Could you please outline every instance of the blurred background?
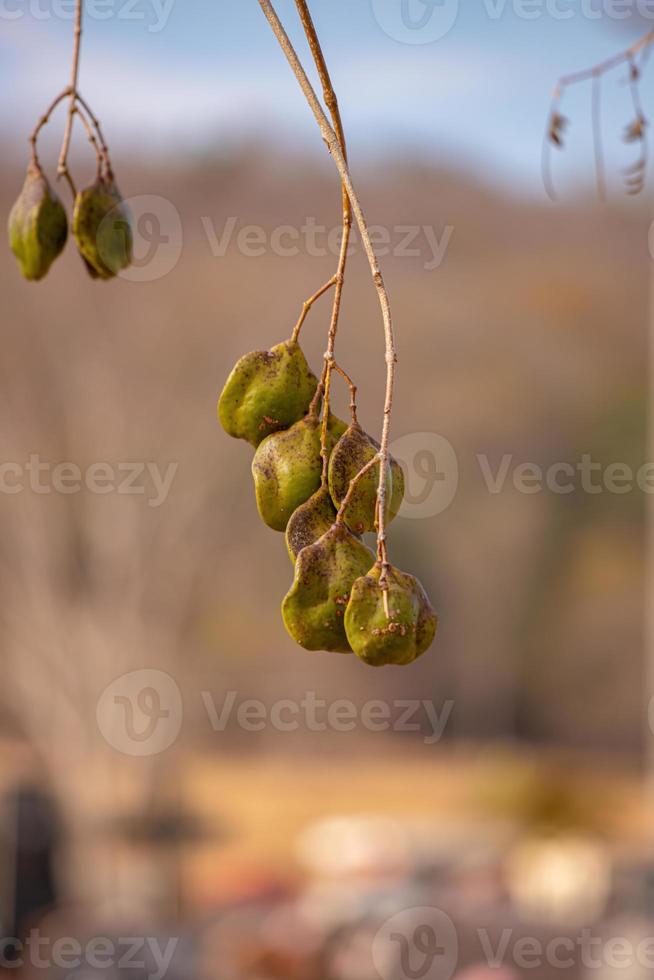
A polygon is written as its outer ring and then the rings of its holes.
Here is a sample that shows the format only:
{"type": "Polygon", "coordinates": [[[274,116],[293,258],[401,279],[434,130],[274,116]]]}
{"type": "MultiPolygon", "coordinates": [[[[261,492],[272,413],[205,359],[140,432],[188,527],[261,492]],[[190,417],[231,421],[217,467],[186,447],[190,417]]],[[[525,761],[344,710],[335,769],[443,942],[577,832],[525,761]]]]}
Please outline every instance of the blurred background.
{"type": "MultiPolygon", "coordinates": [[[[441,617],[435,646],[411,668],[373,670],[351,657],[303,652],[284,632],[278,606],[293,577],[283,540],[260,523],[252,493],[249,446],[229,439],[215,422],[216,397],[238,356],[288,338],[305,299],[334,273],[341,211],[338,181],[307,108],[254,0],[88,1],[79,87],[102,121],[136,229],[136,265],[110,284],[90,281],[71,242],[42,283],[23,282],[8,248],[0,253],[3,324],[0,484],[0,792],[0,969],[10,975],[248,980],[398,980],[538,976],[645,976],[654,968],[654,858],[651,813],[652,742],[646,523],[654,480],[647,449],[648,337],[651,319],[651,184],[637,199],[624,196],[620,172],[635,156],[621,137],[633,114],[621,67],[605,79],[602,121],[610,201],[595,200],[590,88],[579,85],[561,107],[570,120],[566,152],[552,154],[559,202],[547,200],[540,172],[543,133],[556,77],[611,56],[652,26],[647,4],[333,0],[311,4],[340,101],[354,179],[380,249],[395,315],[399,360],[392,447],[405,468],[408,499],[390,534],[393,563],[419,575],[441,617]]],[[[65,0],[9,0],[0,9],[1,213],[7,214],[24,178],[28,135],[41,112],[68,82],[73,10],[65,0]]],[[[360,421],[379,437],[384,382],[383,336],[376,299],[356,234],[347,276],[337,357],[359,384],[360,421]]],[[[318,371],[332,303],[326,297],[312,311],[302,334],[307,355],[318,371]]],[[[43,135],[42,156],[53,177],[65,113],[61,109],[43,135]]],[[[79,186],[93,178],[93,155],[78,131],[71,158],[79,186]]],[[[308,54],[290,0],[278,6],[301,53],[308,54]]],[[[336,409],[346,415],[347,394],[337,389],[336,409]]]]}

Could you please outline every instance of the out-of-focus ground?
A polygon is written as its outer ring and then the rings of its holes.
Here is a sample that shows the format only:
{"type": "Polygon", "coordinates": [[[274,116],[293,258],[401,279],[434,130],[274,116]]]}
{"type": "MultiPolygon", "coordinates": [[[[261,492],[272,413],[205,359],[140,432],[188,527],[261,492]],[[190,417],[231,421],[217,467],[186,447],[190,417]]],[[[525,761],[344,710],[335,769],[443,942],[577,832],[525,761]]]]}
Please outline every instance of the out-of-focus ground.
{"type": "MultiPolygon", "coordinates": [[[[577,883],[557,899],[565,921],[607,922],[607,915],[649,915],[649,815],[644,774],[650,749],[643,631],[645,493],[597,491],[612,464],[626,464],[634,476],[645,461],[650,216],[647,200],[600,207],[591,198],[559,206],[499,196],[465,177],[406,162],[357,175],[368,219],[396,250],[382,261],[394,308],[399,358],[393,433],[405,448],[412,505],[391,527],[392,560],[420,577],[442,618],[435,646],[411,669],[370,670],[352,657],[301,652],[285,634],[278,610],[292,574],[282,538],[260,524],[251,487],[250,448],[227,438],[214,419],[217,394],[238,356],[288,337],[304,300],[334,272],[335,258],[298,236],[299,255],[285,256],[270,241],[282,226],[339,226],[339,194],[330,171],[253,146],[231,159],[204,160],[177,170],[120,162],[120,188],[139,214],[154,214],[165,236],[171,212],[181,219],[179,258],[170,271],[153,281],[94,283],[85,274],[71,241],[42,284],[24,284],[8,251],[0,261],[4,353],[0,361],[2,460],[21,466],[26,488],[0,497],[0,590],[4,671],[5,790],[31,779],[45,780],[61,808],[69,855],[61,876],[71,900],[121,916],[182,916],[183,928],[226,901],[301,889],[312,876],[344,875],[330,910],[340,906],[362,868],[326,869],[332,851],[359,854],[362,839],[373,842],[360,867],[390,876],[392,900],[371,903],[377,915],[399,906],[469,907],[475,894],[514,924],[552,907],[508,884],[520,842],[564,839],[588,841],[592,854],[566,851],[558,866],[577,883]],[[143,758],[97,720],[98,698],[120,675],[142,669],[166,672],[180,693],[172,746],[143,758]],[[23,468],[34,455],[51,464],[178,464],[169,494],[155,506],[148,481],[143,494],[35,491],[23,468]],[[285,731],[270,718],[281,699],[296,708],[309,694],[331,706],[345,698],[357,711],[353,729],[315,729],[300,709],[298,726],[285,731]],[[572,466],[573,492],[515,487],[515,467],[524,464],[572,466]],[[450,442],[458,463],[458,487],[449,507],[437,514],[430,497],[446,459],[434,453],[434,433],[450,442]],[[396,723],[406,701],[417,703],[409,724],[378,732],[360,720],[371,701],[384,703],[396,723]],[[306,830],[329,818],[374,822],[321,832],[306,842],[306,830]],[[394,833],[375,830],[378,818],[394,822],[402,855],[383,866],[394,833]],[[264,724],[244,723],[236,708],[249,700],[263,705],[264,724]],[[482,840],[487,857],[471,871],[464,858],[482,840]],[[577,470],[586,456],[593,465],[590,490],[577,470]],[[246,226],[258,226],[256,244],[236,240],[246,226]],[[449,242],[437,269],[431,242],[449,242]],[[437,738],[425,701],[444,720],[437,738]],[[235,707],[216,720],[232,691],[235,707]]],[[[383,399],[384,356],[378,307],[363,258],[355,255],[347,276],[337,356],[359,385],[361,422],[378,437],[383,399]]],[[[325,967],[250,964],[228,976],[369,977],[336,959],[325,967]]],[[[301,335],[310,361],[319,369],[331,302],[324,298],[312,311],[301,335]]],[[[23,178],[18,165],[1,177],[0,211],[7,212],[23,178]]],[[[258,920],[242,927],[249,936],[263,934],[258,920]]],[[[155,263],[172,245],[155,241],[155,263]]],[[[348,399],[339,390],[336,408],[344,416],[348,399]]]]}

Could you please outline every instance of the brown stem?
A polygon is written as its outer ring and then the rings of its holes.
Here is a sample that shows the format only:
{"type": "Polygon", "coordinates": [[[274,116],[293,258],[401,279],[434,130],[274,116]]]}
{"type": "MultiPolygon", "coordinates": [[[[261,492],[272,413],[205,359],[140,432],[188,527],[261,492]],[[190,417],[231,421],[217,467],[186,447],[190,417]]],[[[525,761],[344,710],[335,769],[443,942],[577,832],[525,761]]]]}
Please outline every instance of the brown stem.
{"type": "Polygon", "coordinates": [[[294,344],[298,341],[299,335],[305,320],[311,308],[316,301],[333,286],[337,284],[337,277],[333,276],[330,280],[323,285],[319,290],[303,303],[303,307],[299,318],[292,332],[291,340],[294,344]]]}
{"type": "Polygon", "coordinates": [[[592,79],[595,75],[603,74],[626,61],[632,60],[639,53],[654,43],[654,30],[642,36],[634,44],[608,59],[588,69],[562,76],[558,82],[557,90],[574,84],[592,79]]]}
{"type": "Polygon", "coordinates": [[[386,572],[389,567],[386,538],[386,477],[391,414],[392,414],[394,377],[397,358],[395,348],[390,303],[363,211],[351,179],[346,161],[340,148],[337,136],[330,124],[301,63],[282,25],[270,0],[258,0],[264,14],[284,53],[316,120],[348,194],[354,217],[357,223],[381,307],[385,335],[386,387],[382,433],[379,456],[381,461],[378,495],[379,511],[378,546],[381,556],[383,570],[379,580],[382,587],[387,588],[386,572]]]}
{"type": "Polygon", "coordinates": [[[99,177],[101,174],[103,159],[103,153],[91,123],[82,107],[77,104],[75,112],[79,117],[85,131],[88,139],[95,151],[97,162],[97,176],[99,177]]]}
{"type": "Polygon", "coordinates": [[[601,94],[601,75],[597,72],[593,77],[592,100],[592,122],[597,194],[599,200],[603,202],[606,200],[606,186],[604,168],[604,160],[602,144],[601,94]]]}
{"type": "Polygon", "coordinates": [[[110,160],[109,151],[100,123],[89,105],[78,91],[76,95],[77,102],[82,106],[95,130],[106,170],[106,174],[109,179],[113,179],[113,173],[110,160]]]}
{"type": "MultiPolygon", "coordinates": [[[[339,507],[335,521],[336,524],[343,524],[345,512],[352,498],[355,489],[362,478],[376,465],[381,461],[381,451],[366,463],[358,473],[351,480],[346,494],[339,507]]],[[[380,555],[380,560],[383,565],[383,560],[380,555]]]]}
{"type": "MultiPolygon", "coordinates": [[[[615,55],[591,67],[560,77],[553,92],[548,129],[545,136],[542,158],[543,179],[546,191],[551,198],[555,199],[550,170],[550,149],[552,141],[562,146],[561,140],[552,136],[550,122],[556,112],[567,87],[591,80],[593,84],[592,101],[592,121],[597,190],[599,199],[605,200],[606,183],[604,161],[601,139],[601,80],[603,75],[624,63],[628,63],[630,68],[630,80],[633,87],[635,69],[637,73],[642,72],[654,41],[654,29],[643,35],[635,42],[615,55]],[[636,63],[636,56],[642,53],[639,67],[636,63]]],[[[635,194],[641,188],[639,181],[630,192],[635,194]]]]}
{"type": "Polygon", "coordinates": [[[57,167],[58,176],[65,176],[74,198],[76,195],[75,185],[68,169],[67,159],[72,135],[78,82],[82,27],[82,10],[83,0],[76,0],[72,67],[71,71],[70,94],[70,102],[61,150],[57,167]]]}
{"type": "Polygon", "coordinates": [[[358,424],[357,415],[356,397],[357,391],[357,387],[349,376],[336,362],[332,360],[331,370],[335,371],[341,376],[348,386],[350,391],[350,405],[351,423],[354,425],[358,424]]]}
{"type": "Polygon", "coordinates": [[[40,170],[40,164],[38,160],[37,147],[38,137],[42,128],[48,123],[52,114],[57,106],[67,97],[71,94],[71,89],[67,87],[55,97],[37,123],[29,138],[32,149],[32,161],[40,170]]]}
{"type": "MultiPolygon", "coordinates": [[[[333,359],[340,312],[345,272],[347,261],[352,222],[352,210],[346,186],[342,181],[342,197],[343,225],[341,245],[336,275],[337,279],[332,314],[327,340],[321,385],[324,394],[323,407],[323,418],[321,434],[321,454],[323,462],[322,485],[326,485],[329,454],[328,445],[328,426],[330,403],[331,373],[334,363],[333,359]]],[[[344,131],[337,98],[326,62],[308,6],[307,0],[296,0],[296,5],[318,73],[322,88],[324,99],[332,120],[333,126],[343,157],[347,162],[347,152],[344,131]]]]}

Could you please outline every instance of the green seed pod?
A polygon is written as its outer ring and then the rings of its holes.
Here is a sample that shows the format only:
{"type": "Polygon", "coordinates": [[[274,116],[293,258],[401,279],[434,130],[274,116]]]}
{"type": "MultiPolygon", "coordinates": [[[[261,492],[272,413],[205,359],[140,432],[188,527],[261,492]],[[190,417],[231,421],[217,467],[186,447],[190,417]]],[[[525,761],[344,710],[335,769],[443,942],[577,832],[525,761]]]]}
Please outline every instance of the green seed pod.
{"type": "MultiPolygon", "coordinates": [[[[290,517],[299,506],[309,499],[320,487],[323,465],[321,453],[321,434],[322,424],[319,418],[308,415],[288,429],[269,435],[257,448],[252,464],[258,510],[263,521],[274,530],[285,531],[290,517]]],[[[340,423],[331,415],[328,427],[327,449],[330,453],[335,441],[331,434],[332,426],[340,423]]]]}
{"type": "Polygon", "coordinates": [[[73,232],[80,253],[91,276],[105,280],[113,278],[123,269],[129,266],[132,260],[132,232],[129,211],[112,179],[103,176],[97,178],[94,183],[77,194],[73,214],[73,232]]]}
{"type": "Polygon", "coordinates": [[[344,612],[348,602],[352,585],[357,578],[365,574],[374,558],[370,550],[341,524],[333,526],[314,543],[303,548],[298,554],[293,585],[282,603],[282,613],[287,632],[306,650],[321,650],[347,653],[352,652],[344,629],[344,612]]]}
{"type": "Polygon", "coordinates": [[[270,435],[260,444],[255,453],[252,466],[257,506],[262,520],[274,530],[285,531],[289,519],[298,506],[302,504],[320,487],[322,464],[320,453],[320,420],[313,416],[307,416],[288,429],[270,435]]]}
{"type": "Polygon", "coordinates": [[[336,512],[328,488],[321,488],[304,503],[297,508],[291,516],[286,529],[286,543],[288,552],[293,564],[302,549],[315,542],[333,526],[336,516],[336,512]]]}
{"type": "Polygon", "coordinates": [[[368,573],[353,583],[351,594],[345,613],[344,622],[347,638],[355,654],[367,664],[374,666],[411,664],[430,647],[436,633],[437,617],[421,584],[415,577],[391,567],[388,571],[387,616],[383,592],[379,584],[382,567],[377,562],[368,573]]]}
{"type": "Polygon", "coordinates": [[[59,199],[38,166],[31,162],[21,192],[10,213],[8,222],[9,244],[18,262],[22,274],[26,279],[34,281],[42,279],[63,249],[67,240],[68,228],[66,213],[59,199]]]}
{"type": "Polygon", "coordinates": [[[238,361],[227,380],[218,403],[218,417],[225,431],[232,437],[245,439],[256,447],[270,434],[289,427],[301,419],[307,412],[317,387],[317,382],[298,343],[288,339],[267,351],[256,351],[246,354],[238,361]]]}
{"type": "MultiPolygon", "coordinates": [[[[347,494],[351,481],[360,471],[379,451],[379,444],[363,431],[357,423],[353,423],[339,440],[331,456],[329,468],[329,486],[334,504],[338,508],[347,494]]],[[[375,530],[375,516],[379,478],[379,463],[371,468],[357,484],[343,518],[350,530],[358,534],[375,530]]],[[[386,512],[388,522],[395,517],[401,505],[404,493],[404,478],[401,466],[392,458],[387,471],[386,512]]]]}

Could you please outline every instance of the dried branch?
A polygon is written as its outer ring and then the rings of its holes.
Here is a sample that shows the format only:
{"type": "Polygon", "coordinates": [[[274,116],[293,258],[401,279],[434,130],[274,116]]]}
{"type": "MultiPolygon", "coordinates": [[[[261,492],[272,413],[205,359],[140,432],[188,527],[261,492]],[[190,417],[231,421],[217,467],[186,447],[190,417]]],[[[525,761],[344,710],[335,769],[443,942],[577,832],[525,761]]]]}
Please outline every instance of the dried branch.
{"type": "Polygon", "coordinates": [[[601,127],[601,83],[605,74],[624,64],[629,66],[628,82],[636,116],[625,129],[624,141],[628,143],[641,142],[641,157],[623,172],[627,193],[636,194],[643,190],[648,159],[648,150],[646,134],[647,121],[642,110],[639,87],[639,83],[654,42],[654,31],[650,31],[627,48],[593,67],[562,76],[554,89],[543,145],[542,162],[542,178],[547,193],[552,199],[556,197],[551,176],[551,147],[564,148],[564,133],[569,121],[561,114],[560,104],[567,88],[574,85],[592,80],[592,121],[597,191],[599,199],[606,200],[606,182],[601,127]],[[635,61],[640,54],[640,65],[635,61]]]}
{"type": "Polygon", "coordinates": [[[330,280],[323,285],[319,290],[304,302],[300,316],[293,330],[291,338],[293,342],[297,342],[304,322],[311,308],[316,301],[333,286],[337,284],[337,277],[333,276],[330,280]]]}
{"type": "Polygon", "coordinates": [[[387,588],[387,571],[389,566],[386,537],[386,482],[390,425],[392,412],[395,365],[397,360],[389,299],[363,211],[336,134],[329,122],[294,48],[270,0],[258,0],[261,7],[311,109],[346,189],[368,261],[380,304],[384,327],[387,373],[382,432],[379,455],[381,462],[378,495],[379,518],[377,535],[378,548],[382,569],[380,580],[382,587],[387,588]]]}
{"type": "MultiPolygon", "coordinates": [[[[326,486],[329,459],[328,436],[328,428],[330,405],[331,377],[334,361],[334,353],[348,253],[352,222],[352,211],[346,186],[342,182],[342,236],[336,276],[336,286],[321,381],[321,389],[324,395],[323,404],[323,417],[321,435],[321,454],[323,463],[322,482],[326,486]]],[[[337,98],[326,62],[306,0],[296,0],[296,5],[314,61],[322,87],[324,99],[330,115],[343,157],[347,163],[347,151],[344,131],[337,98]]]]}
{"type": "Polygon", "coordinates": [[[31,147],[32,163],[40,170],[40,163],[38,159],[37,145],[38,137],[42,128],[49,122],[52,114],[57,107],[65,98],[71,94],[71,90],[68,86],[54,98],[42,116],[38,120],[34,129],[30,135],[29,140],[31,147]]]}
{"type": "Polygon", "coordinates": [[[82,27],[82,0],[76,0],[72,63],[70,88],[70,104],[57,169],[58,175],[66,178],[74,198],[77,195],[74,182],[68,168],[67,160],[72,134],[75,112],[75,106],[77,94],[82,27]]]}
{"type": "Polygon", "coordinates": [[[344,515],[350,503],[357,485],[366,474],[376,465],[381,461],[381,452],[379,452],[366,463],[350,482],[347,492],[341,503],[335,520],[335,524],[342,525],[345,519],[344,515]]]}
{"type": "Polygon", "coordinates": [[[601,75],[596,73],[593,77],[592,94],[592,121],[596,182],[598,199],[603,202],[606,200],[606,187],[602,141],[601,118],[601,75]]]}

